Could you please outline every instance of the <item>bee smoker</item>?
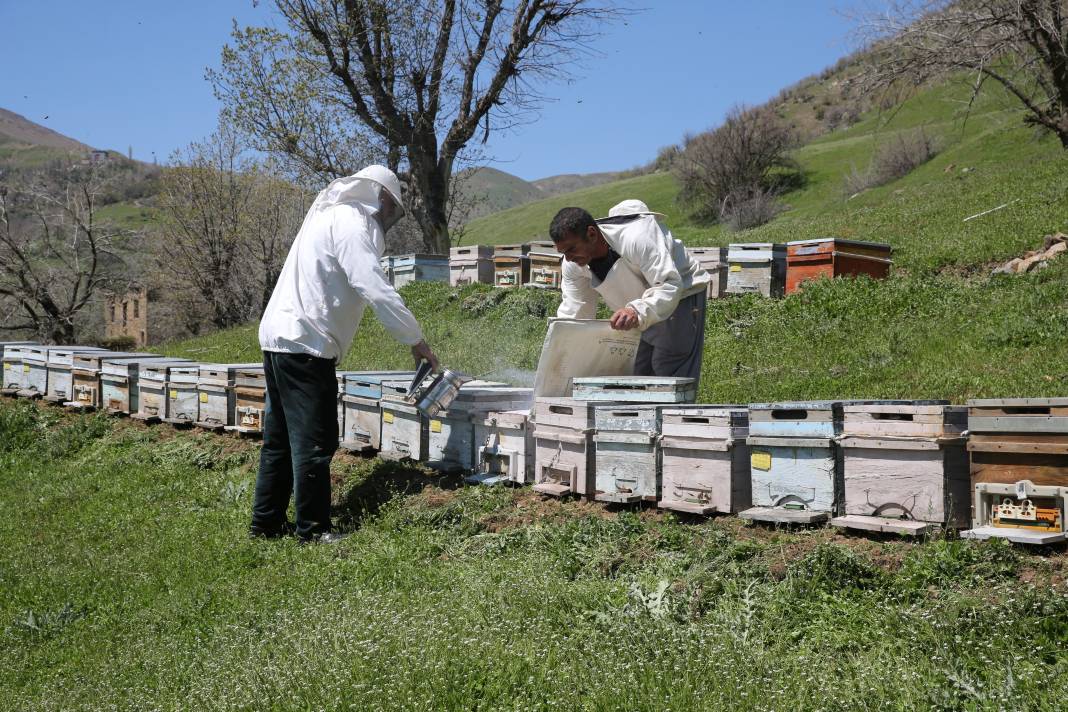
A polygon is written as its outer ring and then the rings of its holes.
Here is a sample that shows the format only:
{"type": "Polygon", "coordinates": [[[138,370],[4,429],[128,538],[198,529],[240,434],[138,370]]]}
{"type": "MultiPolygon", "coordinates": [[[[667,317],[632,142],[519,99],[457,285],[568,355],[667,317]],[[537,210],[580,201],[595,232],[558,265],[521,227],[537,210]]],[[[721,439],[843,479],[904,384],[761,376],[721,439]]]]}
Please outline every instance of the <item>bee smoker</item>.
{"type": "Polygon", "coordinates": [[[415,405],[422,415],[431,418],[446,410],[456,397],[461,386],[473,379],[465,374],[445,368],[432,380],[428,378],[432,368],[429,361],[423,360],[420,364],[406,395],[406,400],[415,405]]]}

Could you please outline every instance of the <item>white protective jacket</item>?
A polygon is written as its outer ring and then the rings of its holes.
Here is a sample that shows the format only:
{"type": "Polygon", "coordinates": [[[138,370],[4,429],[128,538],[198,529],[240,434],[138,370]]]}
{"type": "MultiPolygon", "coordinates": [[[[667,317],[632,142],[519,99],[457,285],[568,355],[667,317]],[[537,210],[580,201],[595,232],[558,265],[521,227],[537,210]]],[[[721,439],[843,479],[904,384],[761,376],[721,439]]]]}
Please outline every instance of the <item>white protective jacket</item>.
{"type": "Polygon", "coordinates": [[[348,350],[368,303],[391,336],[406,345],[413,345],[424,339],[416,320],[383,272],[379,262],[384,250],[384,234],[374,216],[380,208],[379,193],[383,186],[361,174],[356,175],[335,180],[316,197],[293,243],[261,321],[259,329],[260,347],[266,351],[308,354],[337,361],[348,350]]]}
{"type": "Polygon", "coordinates": [[[608,217],[637,216],[630,220],[619,224],[599,222],[598,226],[609,245],[620,256],[603,281],[595,284],[597,278],[589,268],[564,260],[562,267],[562,301],[556,316],[563,318],[594,319],[599,295],[613,311],[630,305],[638,313],[639,329],[643,331],[671,316],[681,299],[707,289],[711,277],[686,251],[685,246],[675,238],[641,200],[626,200],[612,207],[608,217]]]}

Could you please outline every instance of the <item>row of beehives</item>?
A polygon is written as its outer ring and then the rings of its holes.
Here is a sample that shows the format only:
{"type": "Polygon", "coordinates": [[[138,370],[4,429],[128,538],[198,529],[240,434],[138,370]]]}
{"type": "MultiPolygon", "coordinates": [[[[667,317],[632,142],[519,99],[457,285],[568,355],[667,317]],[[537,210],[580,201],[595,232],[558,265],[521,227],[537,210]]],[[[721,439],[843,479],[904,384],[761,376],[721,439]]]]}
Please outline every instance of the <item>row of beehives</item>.
{"type": "MultiPolygon", "coordinates": [[[[575,495],[612,503],[653,502],[660,507],[699,514],[736,513],[747,519],[788,523],[829,522],[842,528],[922,534],[934,527],[963,528],[971,517],[973,528],[961,534],[973,538],[1000,537],[1031,544],[1064,541],[1068,498],[1068,399],[1024,399],[973,401],[965,408],[938,401],[840,401],[739,405],[693,405],[693,384],[689,379],[621,378],[576,378],[572,398],[533,398],[531,390],[490,382],[467,383],[448,411],[428,420],[405,397],[412,372],[339,372],[338,434],[343,448],[420,461],[438,469],[470,471],[472,481],[529,484],[545,495],[575,495]]],[[[260,431],[265,400],[263,369],[261,364],[197,364],[151,354],[117,353],[87,348],[8,344],[3,352],[4,393],[154,420],[255,434],[260,431]]]]}
{"type": "MultiPolygon", "coordinates": [[[[886,278],[892,263],[890,245],[833,238],[822,238],[785,243],[737,243],[724,247],[686,248],[688,252],[711,274],[708,298],[717,298],[730,294],[755,293],[770,297],[777,297],[797,291],[803,282],[811,279],[852,275],[867,275],[874,278],[886,278]]],[[[398,288],[413,281],[447,281],[454,286],[472,283],[481,283],[503,288],[525,286],[559,289],[561,281],[561,257],[551,240],[512,245],[453,247],[449,256],[417,254],[382,257],[381,265],[391,283],[398,288]]]]}
{"type": "Polygon", "coordinates": [[[398,288],[415,281],[437,281],[448,282],[453,286],[480,283],[506,288],[525,286],[555,289],[560,288],[562,256],[556,251],[552,242],[532,242],[514,245],[453,247],[448,255],[413,254],[382,257],[380,264],[391,284],[398,288]]]}

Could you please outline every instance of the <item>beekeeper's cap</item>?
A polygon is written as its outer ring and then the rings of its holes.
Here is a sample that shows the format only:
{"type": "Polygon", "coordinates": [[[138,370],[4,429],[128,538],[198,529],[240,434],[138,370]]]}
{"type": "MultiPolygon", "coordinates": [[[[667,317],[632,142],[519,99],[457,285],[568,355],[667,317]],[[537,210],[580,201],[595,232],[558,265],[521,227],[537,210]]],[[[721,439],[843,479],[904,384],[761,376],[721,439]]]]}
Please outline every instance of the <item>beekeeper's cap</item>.
{"type": "Polygon", "coordinates": [[[643,215],[655,215],[664,218],[664,214],[650,210],[646,204],[642,201],[637,199],[627,199],[615,205],[609,210],[608,217],[599,219],[604,220],[611,218],[616,218],[643,215]]]}
{"type": "Polygon", "coordinates": [[[354,177],[366,179],[376,182],[382,187],[386,189],[402,213],[404,212],[403,203],[401,195],[401,185],[397,176],[393,171],[386,167],[381,165],[373,164],[356,173],[354,177]]]}

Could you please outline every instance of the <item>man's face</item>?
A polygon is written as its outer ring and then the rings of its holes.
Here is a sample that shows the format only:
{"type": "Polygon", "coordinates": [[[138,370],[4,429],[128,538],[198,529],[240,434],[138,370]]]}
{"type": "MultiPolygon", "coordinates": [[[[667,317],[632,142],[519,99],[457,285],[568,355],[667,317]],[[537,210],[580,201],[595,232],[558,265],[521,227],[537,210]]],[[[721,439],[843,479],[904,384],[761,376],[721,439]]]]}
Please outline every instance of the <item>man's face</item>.
{"type": "Polygon", "coordinates": [[[556,250],[563,255],[564,259],[582,266],[588,265],[591,260],[601,256],[603,252],[599,231],[595,226],[590,226],[586,235],[566,232],[560,240],[555,243],[556,250]]]}
{"type": "Polygon", "coordinates": [[[392,196],[386,189],[380,191],[379,199],[380,207],[377,216],[384,233],[388,232],[391,227],[402,217],[403,213],[401,208],[392,197],[392,196]]]}

